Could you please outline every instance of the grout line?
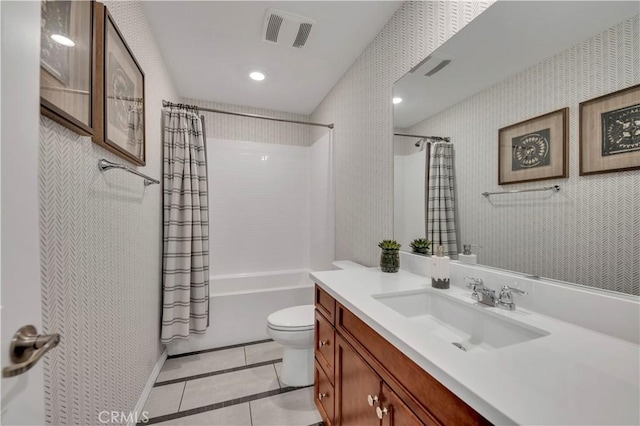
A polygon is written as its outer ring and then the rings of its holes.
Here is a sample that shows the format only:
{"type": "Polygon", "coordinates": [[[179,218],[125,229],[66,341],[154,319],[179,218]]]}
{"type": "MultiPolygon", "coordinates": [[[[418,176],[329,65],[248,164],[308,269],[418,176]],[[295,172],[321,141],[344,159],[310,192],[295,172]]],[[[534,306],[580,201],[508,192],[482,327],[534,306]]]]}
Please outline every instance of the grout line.
{"type": "Polygon", "coordinates": [[[251,405],[251,401],[248,402],[250,417],[250,422],[251,426],[253,426],[252,409],[251,405]]]}
{"type": "Polygon", "coordinates": [[[189,416],[239,404],[249,402],[249,407],[251,401],[266,398],[277,395],[312,387],[313,385],[298,387],[287,387],[263,392],[225,401],[191,409],[148,419],[146,423],[138,422],[138,426],[153,424],[175,419],[189,416]]]}
{"type": "Polygon", "coordinates": [[[271,360],[252,364],[239,366],[221,370],[189,376],[164,381],[155,383],[153,387],[158,387],[197,379],[219,375],[243,370],[264,366],[277,363],[282,361],[282,358],[279,359],[271,360]]]}
{"type": "Polygon", "coordinates": [[[184,384],[182,393],[179,406],[178,409],[179,412],[180,410],[181,406],[184,396],[184,395],[186,388],[186,383],[187,385],[186,381],[184,384]]]}
{"type": "Polygon", "coordinates": [[[238,348],[246,346],[264,343],[272,342],[272,339],[266,339],[262,340],[232,345],[216,348],[196,351],[179,354],[173,355],[168,356],[168,359],[172,359],[177,358],[194,355],[206,353],[219,351],[229,349],[238,348]]]}
{"type": "Polygon", "coordinates": [[[282,382],[281,384],[280,379],[274,362],[273,365],[273,366],[278,383],[279,386],[282,390],[282,382]]]}
{"type": "Polygon", "coordinates": [[[243,349],[244,357],[245,365],[248,365],[247,362],[246,345],[245,347],[244,345],[243,349]]]}

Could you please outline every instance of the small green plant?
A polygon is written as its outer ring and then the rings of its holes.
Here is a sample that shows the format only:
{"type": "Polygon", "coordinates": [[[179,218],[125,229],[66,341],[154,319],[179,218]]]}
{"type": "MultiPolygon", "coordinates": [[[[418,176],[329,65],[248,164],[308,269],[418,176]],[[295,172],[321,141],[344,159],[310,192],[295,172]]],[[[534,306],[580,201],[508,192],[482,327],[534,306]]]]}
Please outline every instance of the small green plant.
{"type": "Polygon", "coordinates": [[[386,250],[399,250],[401,246],[397,241],[393,240],[382,240],[378,245],[381,249],[386,250]]]}
{"type": "Polygon", "coordinates": [[[424,254],[429,252],[428,251],[431,245],[431,241],[428,240],[424,238],[418,238],[413,240],[410,244],[411,247],[414,252],[420,253],[424,254]]]}

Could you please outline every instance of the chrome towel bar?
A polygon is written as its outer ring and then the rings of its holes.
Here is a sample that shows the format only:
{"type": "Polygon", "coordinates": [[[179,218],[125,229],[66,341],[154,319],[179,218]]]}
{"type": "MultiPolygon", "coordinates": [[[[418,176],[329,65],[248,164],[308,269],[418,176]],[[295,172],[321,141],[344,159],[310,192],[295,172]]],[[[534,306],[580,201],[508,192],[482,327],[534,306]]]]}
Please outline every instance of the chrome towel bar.
{"type": "Polygon", "coordinates": [[[143,174],[132,168],[128,166],[121,164],[111,162],[105,159],[101,159],[98,163],[98,166],[101,171],[106,171],[112,169],[121,169],[141,177],[144,178],[144,185],[147,186],[154,184],[160,184],[160,181],[143,174]]]}
{"type": "Polygon", "coordinates": [[[550,191],[556,192],[560,191],[560,187],[559,185],[554,185],[554,186],[532,189],[517,190],[497,192],[484,192],[481,194],[485,197],[489,197],[491,195],[497,195],[517,193],[531,192],[546,191],[550,191]]]}

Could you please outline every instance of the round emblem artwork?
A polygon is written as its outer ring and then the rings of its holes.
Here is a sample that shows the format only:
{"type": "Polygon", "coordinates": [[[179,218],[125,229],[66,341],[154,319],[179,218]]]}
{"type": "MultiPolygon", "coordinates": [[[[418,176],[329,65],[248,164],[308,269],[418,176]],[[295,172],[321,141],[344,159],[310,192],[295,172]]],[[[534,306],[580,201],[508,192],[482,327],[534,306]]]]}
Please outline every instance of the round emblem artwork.
{"type": "Polygon", "coordinates": [[[114,70],[112,78],[112,92],[114,96],[114,107],[112,112],[116,126],[125,132],[128,128],[128,108],[127,101],[131,95],[132,89],[131,90],[132,83],[122,68],[118,68],[114,70]]]}
{"type": "Polygon", "coordinates": [[[513,159],[519,168],[531,168],[545,164],[549,153],[549,142],[547,138],[538,133],[533,133],[521,137],[518,142],[513,151],[513,159]]]}
{"type": "Polygon", "coordinates": [[[609,112],[603,114],[603,143],[602,152],[603,156],[640,150],[640,105],[633,106],[609,112]]]}

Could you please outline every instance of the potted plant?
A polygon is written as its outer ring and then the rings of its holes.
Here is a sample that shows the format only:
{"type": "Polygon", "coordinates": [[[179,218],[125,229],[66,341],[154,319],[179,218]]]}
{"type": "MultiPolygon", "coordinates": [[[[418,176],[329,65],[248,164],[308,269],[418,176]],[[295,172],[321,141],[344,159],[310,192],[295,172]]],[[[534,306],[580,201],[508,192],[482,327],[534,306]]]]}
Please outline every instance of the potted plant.
{"type": "Polygon", "coordinates": [[[430,247],[431,243],[432,242],[424,238],[418,238],[413,240],[410,244],[414,253],[423,254],[429,254],[430,247]]]}
{"type": "Polygon", "coordinates": [[[388,272],[393,273],[398,272],[399,268],[399,250],[401,246],[397,241],[393,240],[382,240],[378,245],[382,250],[380,264],[381,270],[384,272],[388,272]]]}

